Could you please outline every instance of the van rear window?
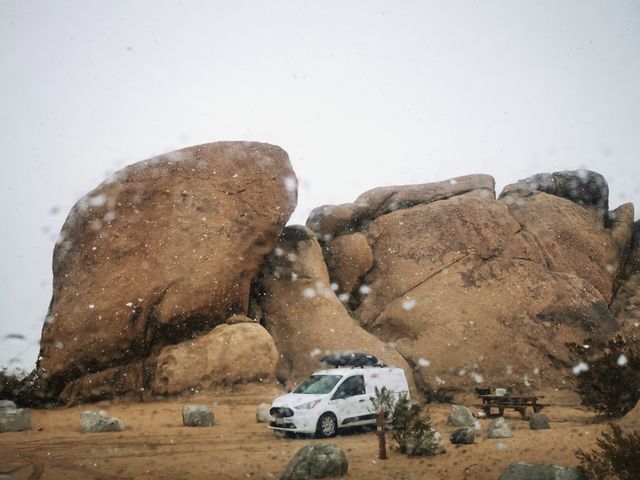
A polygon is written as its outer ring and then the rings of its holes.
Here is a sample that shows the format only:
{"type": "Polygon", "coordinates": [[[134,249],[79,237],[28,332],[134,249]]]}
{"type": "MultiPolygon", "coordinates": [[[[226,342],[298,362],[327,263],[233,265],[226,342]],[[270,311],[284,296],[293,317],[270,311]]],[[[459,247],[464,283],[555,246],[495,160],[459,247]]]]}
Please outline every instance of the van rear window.
{"type": "Polygon", "coordinates": [[[297,394],[325,394],[331,392],[342,377],[341,375],[312,375],[303,381],[293,392],[297,394]]]}

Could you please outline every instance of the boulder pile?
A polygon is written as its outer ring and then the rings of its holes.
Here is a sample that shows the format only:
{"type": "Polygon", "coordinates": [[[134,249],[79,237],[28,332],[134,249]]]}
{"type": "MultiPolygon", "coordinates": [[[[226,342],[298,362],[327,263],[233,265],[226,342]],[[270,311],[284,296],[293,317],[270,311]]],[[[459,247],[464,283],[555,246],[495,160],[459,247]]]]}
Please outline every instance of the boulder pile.
{"type": "Polygon", "coordinates": [[[74,205],[64,225],[53,256],[53,296],[43,330],[38,375],[52,397],[70,404],[123,395],[177,394],[231,386],[237,383],[275,381],[291,386],[318,368],[324,355],[342,351],[363,351],[406,371],[413,392],[438,398],[485,383],[522,388],[571,388],[574,378],[565,344],[590,338],[597,343],[620,331],[634,338],[640,310],[640,230],[630,203],[609,211],[608,186],[602,175],[584,170],[538,174],[505,187],[498,197],[490,175],[470,175],[433,183],[375,188],[362,194],[353,203],[315,208],[304,226],[285,226],[297,202],[297,180],[285,151],[275,145],[247,142],[220,142],[187,148],[133,164],[108,179],[74,205]]]}

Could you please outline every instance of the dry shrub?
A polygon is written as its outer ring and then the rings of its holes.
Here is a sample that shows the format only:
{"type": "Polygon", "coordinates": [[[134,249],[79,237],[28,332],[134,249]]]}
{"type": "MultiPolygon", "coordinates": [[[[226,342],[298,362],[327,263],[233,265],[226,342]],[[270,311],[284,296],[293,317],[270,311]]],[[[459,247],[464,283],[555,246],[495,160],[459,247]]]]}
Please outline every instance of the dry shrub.
{"type": "Polygon", "coordinates": [[[576,455],[580,461],[579,467],[591,480],[639,480],[640,474],[640,432],[636,431],[625,434],[619,426],[611,425],[611,433],[603,432],[601,437],[597,439],[597,448],[589,452],[578,450],[576,455]]]}
{"type": "Polygon", "coordinates": [[[640,398],[640,354],[622,336],[618,335],[606,343],[602,349],[592,348],[590,340],[585,340],[585,345],[578,345],[574,343],[566,344],[569,350],[577,360],[585,362],[589,369],[579,374],[577,384],[577,390],[584,405],[594,409],[607,416],[617,418],[623,416],[632,409],[640,398]],[[625,360],[624,364],[620,365],[620,360],[625,360]]]}

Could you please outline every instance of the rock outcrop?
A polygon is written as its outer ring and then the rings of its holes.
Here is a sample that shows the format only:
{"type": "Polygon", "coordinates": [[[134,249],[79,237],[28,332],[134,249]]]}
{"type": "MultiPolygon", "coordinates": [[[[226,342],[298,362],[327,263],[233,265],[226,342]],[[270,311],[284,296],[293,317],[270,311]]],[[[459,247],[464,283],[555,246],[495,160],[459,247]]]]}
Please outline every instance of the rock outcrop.
{"type": "Polygon", "coordinates": [[[54,252],[53,265],[54,280],[52,301],[43,330],[38,372],[55,394],[79,377],[139,362],[149,383],[155,366],[150,360],[165,347],[207,332],[234,314],[248,314],[250,285],[265,255],[270,252],[296,204],[296,178],[286,153],[275,145],[244,142],[221,142],[187,148],[134,164],[118,172],[80,200],[69,213],[54,252]]]}
{"type": "Polygon", "coordinates": [[[326,354],[344,351],[363,351],[373,355],[386,364],[403,368],[409,373],[410,369],[402,357],[394,349],[363,329],[349,314],[330,286],[329,276],[318,241],[312,231],[302,226],[287,226],[284,231],[274,252],[268,256],[263,267],[259,284],[258,300],[262,309],[264,324],[276,342],[280,355],[276,374],[280,381],[290,385],[298,382],[320,367],[320,361],[326,354]]]}
{"type": "MultiPolygon", "coordinates": [[[[506,187],[499,200],[495,198],[492,178],[484,175],[462,177],[434,184],[385,188],[386,195],[365,193],[353,204],[322,207],[313,211],[306,225],[313,228],[331,262],[340,257],[341,237],[364,234],[373,255],[373,265],[344,295],[353,316],[374,336],[393,345],[415,369],[416,383],[427,395],[470,388],[483,382],[527,388],[530,384],[559,387],[571,379],[565,342],[581,342],[586,338],[603,339],[617,330],[617,322],[609,310],[632,236],[633,208],[629,203],[609,213],[606,181],[595,172],[579,171],[539,175],[506,187]]],[[[335,267],[330,280],[351,287],[335,267]]]]}
{"type": "Polygon", "coordinates": [[[153,392],[164,394],[179,393],[184,391],[205,390],[215,386],[231,385],[239,383],[258,382],[273,380],[279,355],[273,339],[261,325],[253,323],[240,323],[232,325],[219,325],[211,332],[196,339],[165,347],[158,356],[156,372],[153,385],[153,392]]]}

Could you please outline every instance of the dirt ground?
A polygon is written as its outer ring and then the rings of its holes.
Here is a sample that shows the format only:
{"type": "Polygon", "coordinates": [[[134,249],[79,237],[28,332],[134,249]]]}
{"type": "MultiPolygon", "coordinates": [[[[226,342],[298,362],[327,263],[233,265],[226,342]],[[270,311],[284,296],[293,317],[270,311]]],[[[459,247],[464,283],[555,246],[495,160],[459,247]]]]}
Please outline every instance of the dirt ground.
{"type": "MultiPolygon", "coordinates": [[[[375,432],[359,430],[347,432],[329,440],[291,439],[270,430],[255,420],[256,406],[262,402],[269,402],[280,392],[266,389],[260,392],[236,392],[223,395],[201,395],[185,400],[158,401],[145,403],[103,403],[75,407],[33,411],[33,431],[0,434],[0,478],[26,479],[214,479],[279,478],[291,458],[299,448],[314,442],[338,444],[345,451],[349,462],[348,479],[496,479],[509,464],[521,460],[534,463],[552,463],[569,466],[578,464],[573,452],[578,448],[592,448],[605,423],[593,423],[593,414],[573,406],[553,406],[544,410],[551,420],[551,430],[532,431],[517,412],[508,411],[505,417],[514,434],[514,438],[502,440],[483,439],[482,432],[490,420],[483,419],[474,444],[465,446],[448,445],[446,454],[433,457],[409,458],[391,449],[388,460],[377,459],[378,446],[375,432]],[[82,434],[79,430],[79,417],[84,410],[102,408],[124,421],[126,431],[82,434]],[[212,405],[217,425],[207,428],[185,428],[181,422],[181,408],[186,402],[212,405]]],[[[434,427],[446,438],[454,428],[445,425],[449,406],[445,404],[430,404],[434,427]]]]}

